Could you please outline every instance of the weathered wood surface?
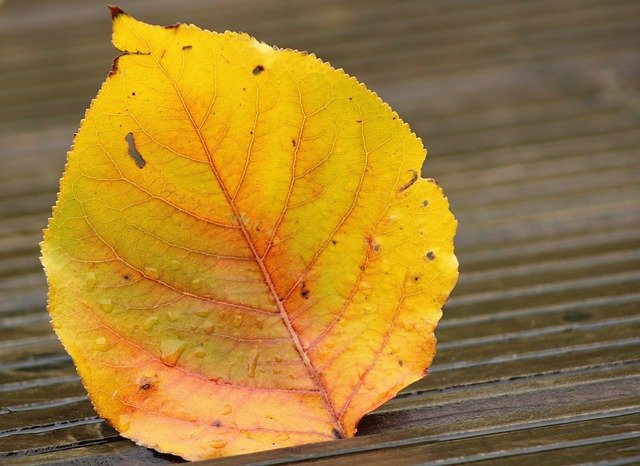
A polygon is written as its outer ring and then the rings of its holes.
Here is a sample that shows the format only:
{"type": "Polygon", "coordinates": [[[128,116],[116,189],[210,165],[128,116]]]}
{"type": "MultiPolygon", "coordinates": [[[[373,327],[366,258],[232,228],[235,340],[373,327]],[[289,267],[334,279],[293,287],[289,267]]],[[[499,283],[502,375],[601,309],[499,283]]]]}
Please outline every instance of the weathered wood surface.
{"type": "MultiPolygon", "coordinates": [[[[287,1],[225,0],[215,1],[123,0],[119,6],[141,19],[162,24],[192,22],[212,30],[244,30],[269,43],[312,51],[361,79],[388,101],[424,140],[431,153],[424,173],[442,183],[461,224],[456,244],[462,275],[438,330],[439,352],[429,377],[408,388],[361,422],[357,438],[220,460],[211,464],[278,464],[293,461],[309,464],[388,464],[489,462],[493,464],[570,464],[602,462],[621,464],[640,462],[640,22],[640,3],[634,0],[500,1],[287,1]]],[[[130,464],[167,463],[178,459],[156,454],[123,439],[95,415],[70,361],[51,331],[45,309],[46,289],[38,258],[38,242],[53,203],[68,146],[80,119],[109,69],[115,51],[110,45],[110,23],[104,1],[8,1],[0,9],[0,461],[23,463],[130,464]]]]}

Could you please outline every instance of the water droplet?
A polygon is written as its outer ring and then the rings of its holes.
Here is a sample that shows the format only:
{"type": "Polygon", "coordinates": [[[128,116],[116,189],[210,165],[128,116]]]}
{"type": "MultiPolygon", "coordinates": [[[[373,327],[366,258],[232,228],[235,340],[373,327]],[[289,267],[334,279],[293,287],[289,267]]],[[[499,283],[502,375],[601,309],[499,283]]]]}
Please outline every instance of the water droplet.
{"type": "Polygon", "coordinates": [[[276,362],[282,362],[283,359],[282,356],[278,355],[276,355],[274,359],[275,359],[276,362]]]}
{"type": "Polygon", "coordinates": [[[155,326],[158,321],[158,317],[156,316],[149,316],[144,322],[142,326],[145,331],[149,331],[155,326]]]}
{"type": "Polygon", "coordinates": [[[278,368],[274,368],[272,371],[273,374],[275,375],[279,375],[283,373],[283,371],[282,370],[278,368]]]}
{"type": "Polygon", "coordinates": [[[161,358],[166,364],[171,365],[175,365],[177,361],[182,354],[185,348],[185,342],[181,340],[175,339],[170,339],[162,341],[160,351],[161,349],[161,358]]]}
{"type": "Polygon", "coordinates": [[[208,321],[204,323],[203,330],[206,334],[210,334],[214,332],[215,328],[214,322],[208,321]]]}
{"type": "Polygon", "coordinates": [[[195,314],[200,317],[203,318],[207,317],[209,315],[210,311],[206,307],[202,307],[195,310],[195,314]]]}
{"type": "Polygon", "coordinates": [[[264,327],[264,321],[265,320],[257,318],[255,322],[256,328],[260,329],[261,331],[264,327]]]}
{"type": "Polygon", "coordinates": [[[410,332],[414,330],[415,328],[415,324],[406,322],[402,324],[402,325],[405,331],[410,332]]]}
{"type": "Polygon", "coordinates": [[[418,229],[417,231],[418,235],[423,236],[425,235],[425,231],[422,229],[418,229]]]}
{"type": "Polygon", "coordinates": [[[166,315],[167,315],[167,319],[172,322],[175,322],[179,320],[180,319],[180,315],[178,312],[174,311],[168,311],[166,315]]]}
{"type": "Polygon", "coordinates": [[[218,440],[211,443],[211,447],[215,449],[220,449],[226,446],[227,444],[227,442],[222,440],[218,440]]]}
{"type": "Polygon", "coordinates": [[[94,346],[96,350],[103,352],[107,350],[109,346],[106,338],[104,337],[99,337],[94,340],[94,346]]]}
{"type": "Polygon", "coordinates": [[[88,291],[92,291],[96,286],[98,284],[98,280],[94,272],[90,272],[86,274],[85,282],[85,286],[88,291]]]}
{"type": "Polygon", "coordinates": [[[198,358],[204,358],[205,354],[206,356],[206,351],[203,346],[198,346],[194,351],[195,356],[198,358]]]}
{"type": "Polygon", "coordinates": [[[198,292],[202,290],[203,283],[201,279],[200,278],[196,278],[191,281],[191,290],[194,292],[198,292]]]}
{"type": "Polygon", "coordinates": [[[243,321],[243,317],[240,315],[236,315],[234,319],[233,325],[236,327],[240,327],[241,326],[243,321]]]}
{"type": "Polygon", "coordinates": [[[159,271],[157,268],[149,267],[144,267],[144,274],[149,278],[154,279],[154,280],[159,278],[159,271]]]}
{"type": "Polygon", "coordinates": [[[120,415],[118,419],[118,423],[116,426],[119,431],[122,432],[129,430],[131,422],[130,419],[129,415],[120,415]]]}
{"type": "Polygon", "coordinates": [[[290,436],[286,434],[282,434],[278,436],[278,440],[282,442],[283,442],[289,439],[290,437],[290,436]]]}
{"type": "Polygon", "coordinates": [[[176,259],[169,261],[169,268],[174,271],[179,269],[181,265],[181,262],[178,260],[174,260],[176,259]]]}
{"type": "Polygon", "coordinates": [[[248,370],[247,376],[250,378],[255,378],[256,374],[256,369],[260,354],[259,352],[256,352],[252,361],[252,362],[249,367],[249,372],[248,370]]]}
{"type": "Polygon", "coordinates": [[[325,344],[325,347],[329,349],[334,348],[335,346],[335,342],[331,341],[327,341],[325,344]]]}
{"type": "Polygon", "coordinates": [[[99,303],[100,307],[103,312],[108,313],[113,309],[113,305],[112,300],[104,298],[106,299],[101,299],[99,303]]]}
{"type": "Polygon", "coordinates": [[[226,404],[223,409],[222,415],[228,415],[232,413],[232,407],[230,405],[226,404]]]}

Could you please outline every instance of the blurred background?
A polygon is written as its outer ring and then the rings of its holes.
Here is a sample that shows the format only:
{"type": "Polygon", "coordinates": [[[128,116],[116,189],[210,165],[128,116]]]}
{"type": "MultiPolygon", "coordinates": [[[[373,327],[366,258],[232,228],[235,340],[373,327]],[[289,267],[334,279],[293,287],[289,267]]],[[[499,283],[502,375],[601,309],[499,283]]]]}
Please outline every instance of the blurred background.
{"type": "MultiPolygon", "coordinates": [[[[117,6],[141,20],[154,24],[193,23],[210,30],[246,32],[269,44],[309,51],[358,78],[391,105],[424,141],[429,153],[423,174],[440,182],[460,223],[456,242],[461,276],[437,333],[441,344],[430,375],[362,421],[359,438],[297,452],[372,463],[384,459],[470,458],[480,453],[518,460],[521,450],[535,440],[537,462],[555,458],[640,458],[638,435],[640,420],[640,70],[640,3],[636,0],[488,0],[310,1],[278,0],[121,0],[117,6]],[[475,432],[482,441],[470,439],[468,432],[475,432]]],[[[110,43],[111,23],[105,1],[7,0],[0,3],[0,456],[45,461],[99,456],[105,461],[170,461],[123,440],[95,416],[69,360],[50,329],[46,308],[46,285],[38,259],[38,245],[55,197],[68,149],[84,113],[110,69],[117,52],[110,43]]],[[[283,458],[295,454],[287,451],[259,458],[283,458]]]]}

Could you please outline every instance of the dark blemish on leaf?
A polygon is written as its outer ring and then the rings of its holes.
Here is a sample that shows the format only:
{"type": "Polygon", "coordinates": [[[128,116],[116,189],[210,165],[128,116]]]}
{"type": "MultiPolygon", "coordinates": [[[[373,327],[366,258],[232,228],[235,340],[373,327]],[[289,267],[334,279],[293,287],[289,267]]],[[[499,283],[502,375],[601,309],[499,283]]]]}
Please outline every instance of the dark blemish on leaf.
{"type": "Polygon", "coordinates": [[[112,65],[111,71],[109,72],[109,76],[112,76],[116,74],[118,70],[118,64],[120,56],[118,56],[113,60],[112,65]]]}
{"type": "Polygon", "coordinates": [[[141,169],[145,166],[146,162],[142,156],[138,151],[136,147],[134,137],[131,132],[126,135],[125,140],[127,141],[129,148],[129,156],[133,159],[137,166],[141,169]]]}
{"type": "Polygon", "coordinates": [[[410,187],[416,182],[418,178],[418,174],[416,170],[412,169],[408,170],[411,174],[411,179],[406,183],[399,188],[399,192],[402,192],[406,190],[410,187]]]}
{"type": "Polygon", "coordinates": [[[428,251],[425,255],[425,260],[429,261],[433,261],[434,260],[436,256],[434,252],[432,251],[428,251]]]}
{"type": "Polygon", "coordinates": [[[353,100],[353,97],[349,97],[349,100],[353,100]]]}
{"type": "Polygon", "coordinates": [[[399,366],[402,367],[403,367],[403,361],[399,359],[398,362],[399,366]]]}
{"type": "Polygon", "coordinates": [[[140,385],[140,389],[147,391],[148,390],[151,388],[151,384],[148,382],[146,382],[140,385]]]}
{"type": "Polygon", "coordinates": [[[184,51],[190,50],[192,49],[192,45],[186,45],[182,47],[182,50],[186,50],[184,51]]]}
{"type": "Polygon", "coordinates": [[[128,280],[130,279],[130,276],[128,274],[124,274],[126,275],[123,275],[123,279],[128,280]]]}
{"type": "Polygon", "coordinates": [[[252,74],[256,76],[262,73],[265,69],[263,65],[258,65],[252,70],[252,74]]]}
{"type": "Polygon", "coordinates": [[[112,19],[114,19],[118,16],[125,13],[123,10],[116,6],[109,5],[108,7],[110,10],[111,15],[112,19]]]}
{"type": "Polygon", "coordinates": [[[359,268],[362,272],[363,271],[365,270],[365,266],[364,265],[360,265],[359,268]]]}
{"type": "Polygon", "coordinates": [[[345,437],[340,433],[340,431],[338,429],[334,428],[332,429],[332,433],[336,439],[341,439],[345,437]]]}
{"type": "Polygon", "coordinates": [[[394,116],[394,117],[391,118],[394,120],[396,120],[398,118],[394,116]]]}
{"type": "Polygon", "coordinates": [[[132,92],[131,95],[134,96],[137,94],[134,92],[132,92]]]}
{"type": "Polygon", "coordinates": [[[427,207],[429,205],[429,201],[427,200],[423,200],[422,202],[422,206],[425,207],[427,207]]]}
{"type": "Polygon", "coordinates": [[[296,140],[294,139],[292,139],[292,146],[295,147],[296,145],[296,140]]]}
{"type": "Polygon", "coordinates": [[[418,282],[420,278],[420,277],[421,276],[417,275],[413,277],[413,280],[416,282],[418,282]]]}
{"type": "Polygon", "coordinates": [[[216,420],[215,422],[214,420],[213,426],[216,427],[221,427],[222,425],[221,421],[220,420],[216,420]]]}
{"type": "Polygon", "coordinates": [[[172,25],[164,26],[164,29],[170,30],[173,29],[177,29],[180,25],[181,27],[181,22],[180,24],[179,22],[172,25]]]}
{"type": "Polygon", "coordinates": [[[362,123],[363,120],[356,120],[357,123],[362,123]]]}
{"type": "Polygon", "coordinates": [[[246,91],[246,87],[243,87],[242,90],[245,91],[246,91]]]}
{"type": "Polygon", "coordinates": [[[379,252],[380,248],[380,247],[379,243],[375,242],[372,247],[373,251],[377,253],[379,252]]]}
{"type": "Polygon", "coordinates": [[[304,281],[302,281],[300,292],[302,298],[307,299],[309,298],[310,291],[306,286],[306,282],[304,281]]]}
{"type": "Polygon", "coordinates": [[[251,131],[248,133],[252,135],[255,133],[252,131],[251,131]]]}
{"type": "Polygon", "coordinates": [[[335,240],[331,240],[332,244],[336,245],[337,243],[337,241],[335,240]]]}

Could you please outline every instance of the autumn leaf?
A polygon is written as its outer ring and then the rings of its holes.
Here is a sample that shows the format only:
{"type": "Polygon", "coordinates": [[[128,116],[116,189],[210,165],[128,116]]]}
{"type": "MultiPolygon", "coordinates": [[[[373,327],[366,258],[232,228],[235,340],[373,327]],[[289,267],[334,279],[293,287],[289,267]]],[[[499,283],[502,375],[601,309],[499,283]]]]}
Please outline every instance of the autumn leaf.
{"type": "Polygon", "coordinates": [[[41,248],[49,289],[49,308],[54,329],[74,361],[97,412],[126,437],[144,445],[193,460],[353,436],[360,418],[424,375],[435,353],[434,329],[457,278],[457,262],[452,250],[456,224],[438,184],[419,175],[425,155],[421,142],[386,104],[353,78],[308,54],[270,47],[245,34],[208,32],[191,25],[150,26],[113,7],[113,44],[122,52],[82,123],[70,152],[57,203],[41,248]]]}

